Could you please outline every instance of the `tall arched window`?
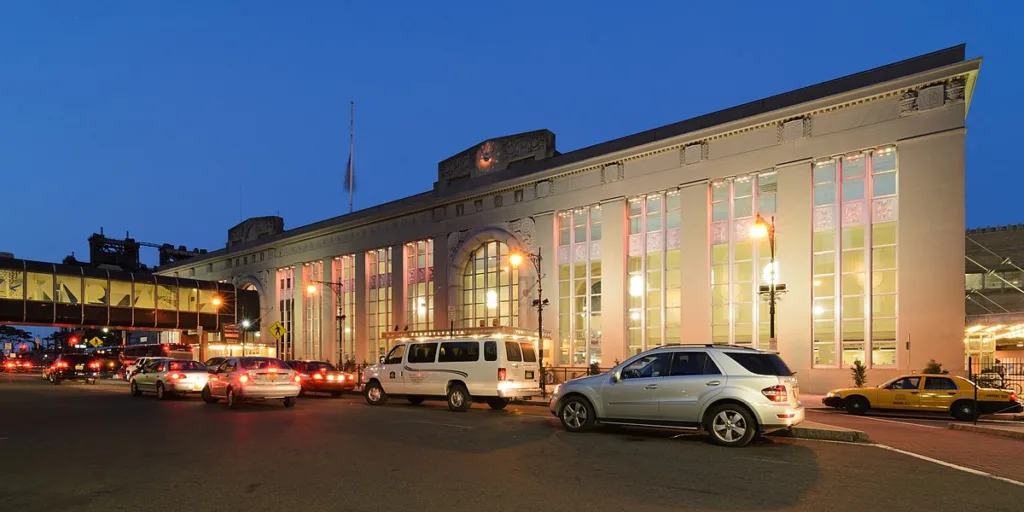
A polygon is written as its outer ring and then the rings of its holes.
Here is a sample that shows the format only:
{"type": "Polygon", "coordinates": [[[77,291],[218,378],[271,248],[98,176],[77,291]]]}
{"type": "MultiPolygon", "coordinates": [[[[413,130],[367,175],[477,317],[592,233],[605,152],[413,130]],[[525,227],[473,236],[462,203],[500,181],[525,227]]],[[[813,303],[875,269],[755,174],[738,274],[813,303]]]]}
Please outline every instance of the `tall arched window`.
{"type": "Polygon", "coordinates": [[[508,246],[500,242],[492,241],[482,245],[471,253],[463,272],[462,327],[479,327],[482,321],[485,326],[496,325],[518,327],[519,291],[519,270],[511,267],[508,262],[509,250],[508,246]]]}

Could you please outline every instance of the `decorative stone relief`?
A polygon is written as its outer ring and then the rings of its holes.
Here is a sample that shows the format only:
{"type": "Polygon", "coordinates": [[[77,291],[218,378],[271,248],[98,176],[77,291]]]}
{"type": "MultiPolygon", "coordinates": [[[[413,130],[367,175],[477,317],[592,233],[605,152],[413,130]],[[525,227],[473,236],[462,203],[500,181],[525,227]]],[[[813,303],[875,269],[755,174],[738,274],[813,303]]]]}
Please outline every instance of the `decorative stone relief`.
{"type": "Polygon", "coordinates": [[[848,203],[844,203],[842,207],[842,226],[861,225],[865,223],[864,204],[861,200],[856,202],[848,203]]]}
{"type": "Polygon", "coordinates": [[[514,203],[519,203],[523,202],[524,198],[524,192],[521,188],[520,190],[515,190],[514,193],[514,203]]]}
{"type": "Polygon", "coordinates": [[[432,209],[432,220],[436,222],[439,221],[444,220],[445,216],[445,206],[439,206],[432,209]]]}
{"type": "Polygon", "coordinates": [[[628,255],[633,256],[642,255],[644,251],[644,234],[640,233],[638,234],[633,234],[629,235],[628,246],[628,255]]]}
{"type": "Polygon", "coordinates": [[[501,207],[503,204],[503,196],[502,194],[498,194],[493,197],[493,201],[494,207],[501,207]]]}
{"type": "Polygon", "coordinates": [[[750,233],[753,223],[753,219],[749,218],[734,221],[734,241],[744,241],[750,238],[750,233]]]}
{"type": "Polygon", "coordinates": [[[795,140],[801,138],[810,137],[810,117],[804,117],[802,118],[790,120],[779,124],[779,133],[778,135],[780,143],[787,141],[795,140]]]}
{"type": "Polygon", "coordinates": [[[917,111],[918,107],[917,100],[918,102],[918,91],[906,91],[901,97],[900,102],[900,114],[903,115],[917,111]]]}
{"type": "Polygon", "coordinates": [[[464,215],[465,207],[465,203],[461,203],[456,205],[456,216],[460,216],[464,215]]]}
{"type": "Polygon", "coordinates": [[[562,246],[558,248],[557,257],[557,261],[559,265],[568,264],[570,263],[570,246],[562,246]]]}
{"type": "Polygon", "coordinates": [[[534,242],[536,226],[534,220],[528,217],[506,223],[506,230],[518,239],[527,250],[531,251],[535,250],[534,242]]]}
{"type": "Polygon", "coordinates": [[[728,221],[721,221],[711,224],[711,243],[716,244],[727,243],[729,240],[728,225],[728,221]]]}
{"type": "Polygon", "coordinates": [[[535,184],[536,196],[539,198],[546,197],[551,194],[552,188],[552,184],[551,180],[543,180],[545,181],[540,181],[535,184]]]}
{"type": "Polygon", "coordinates": [[[587,261],[587,244],[576,244],[572,246],[573,252],[573,262],[583,262],[587,261]]]}
{"type": "Polygon", "coordinates": [[[590,247],[590,256],[591,260],[599,260],[601,257],[601,245],[600,241],[592,241],[590,247]]]}
{"type": "Polygon", "coordinates": [[[879,223],[893,221],[897,220],[897,211],[898,201],[896,196],[874,199],[872,207],[872,223],[879,223]]]}
{"type": "Polygon", "coordinates": [[[454,258],[465,235],[464,231],[455,232],[449,233],[447,240],[448,258],[449,263],[453,262],[454,258]]]}
{"type": "Polygon", "coordinates": [[[708,159],[708,144],[705,142],[701,142],[688,145],[680,150],[680,165],[691,165],[708,159]]]}
{"type": "Polygon", "coordinates": [[[681,247],[681,237],[680,228],[669,228],[666,233],[667,237],[667,249],[677,249],[681,247]]]}
{"type": "Polygon", "coordinates": [[[655,232],[647,233],[646,240],[646,248],[648,253],[656,252],[660,252],[663,248],[663,241],[662,232],[655,232]]]}
{"type": "Polygon", "coordinates": [[[945,97],[944,84],[937,84],[922,89],[919,91],[917,104],[918,106],[918,110],[927,110],[943,106],[945,97]]]}
{"type": "Polygon", "coordinates": [[[483,201],[482,199],[478,199],[474,201],[474,211],[479,212],[483,211],[483,201]]]}
{"type": "Polygon", "coordinates": [[[616,162],[604,166],[601,171],[601,183],[603,184],[618,181],[624,179],[624,164],[621,162],[616,162]]]}
{"type": "Polygon", "coordinates": [[[965,89],[966,79],[962,77],[951,79],[946,86],[946,101],[951,102],[963,101],[965,98],[965,89]]]}
{"type": "Polygon", "coordinates": [[[814,208],[813,213],[813,231],[821,231],[835,228],[835,219],[834,206],[830,205],[826,205],[824,206],[819,206],[814,208]]]}

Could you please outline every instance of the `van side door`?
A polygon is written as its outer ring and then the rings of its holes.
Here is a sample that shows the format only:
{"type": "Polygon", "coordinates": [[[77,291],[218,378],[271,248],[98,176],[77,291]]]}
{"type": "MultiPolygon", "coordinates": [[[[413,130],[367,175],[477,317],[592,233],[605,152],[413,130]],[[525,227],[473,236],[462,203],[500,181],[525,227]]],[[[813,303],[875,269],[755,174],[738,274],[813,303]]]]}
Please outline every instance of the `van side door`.
{"type": "Polygon", "coordinates": [[[452,375],[439,368],[435,363],[438,351],[438,342],[423,342],[409,345],[406,359],[407,363],[404,367],[404,393],[409,395],[430,396],[444,395],[448,377],[452,377],[452,375]]]}
{"type": "Polygon", "coordinates": [[[404,344],[396,344],[384,358],[382,365],[382,370],[379,376],[379,380],[386,393],[391,394],[403,394],[405,390],[403,371],[404,360],[408,347],[404,344]]]}

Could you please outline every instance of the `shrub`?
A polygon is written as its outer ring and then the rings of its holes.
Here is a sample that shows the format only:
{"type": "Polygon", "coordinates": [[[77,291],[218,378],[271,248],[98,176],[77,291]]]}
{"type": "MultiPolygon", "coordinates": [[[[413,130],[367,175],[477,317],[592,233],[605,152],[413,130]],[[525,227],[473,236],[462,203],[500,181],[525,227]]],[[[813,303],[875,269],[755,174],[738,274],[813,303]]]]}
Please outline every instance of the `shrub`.
{"type": "Polygon", "coordinates": [[[858,360],[855,360],[854,364],[851,368],[851,373],[855,386],[859,388],[865,386],[867,378],[866,373],[866,366],[858,360]]]}
{"type": "Polygon", "coordinates": [[[948,370],[944,369],[941,363],[936,362],[934,359],[931,359],[923,371],[923,373],[928,374],[948,374],[948,370]]]}
{"type": "Polygon", "coordinates": [[[601,372],[599,365],[597,362],[593,362],[589,365],[589,369],[588,374],[591,375],[599,375],[601,372]]]}

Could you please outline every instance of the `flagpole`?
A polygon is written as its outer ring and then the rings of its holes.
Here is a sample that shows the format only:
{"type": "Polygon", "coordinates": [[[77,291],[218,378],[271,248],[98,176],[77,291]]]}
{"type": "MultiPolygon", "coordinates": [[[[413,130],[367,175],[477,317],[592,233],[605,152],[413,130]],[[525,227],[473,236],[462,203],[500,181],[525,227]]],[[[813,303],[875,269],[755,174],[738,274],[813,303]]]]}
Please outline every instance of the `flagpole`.
{"type": "Polygon", "coordinates": [[[354,101],[350,101],[350,152],[348,174],[350,208],[349,212],[353,213],[354,183],[354,101]]]}

